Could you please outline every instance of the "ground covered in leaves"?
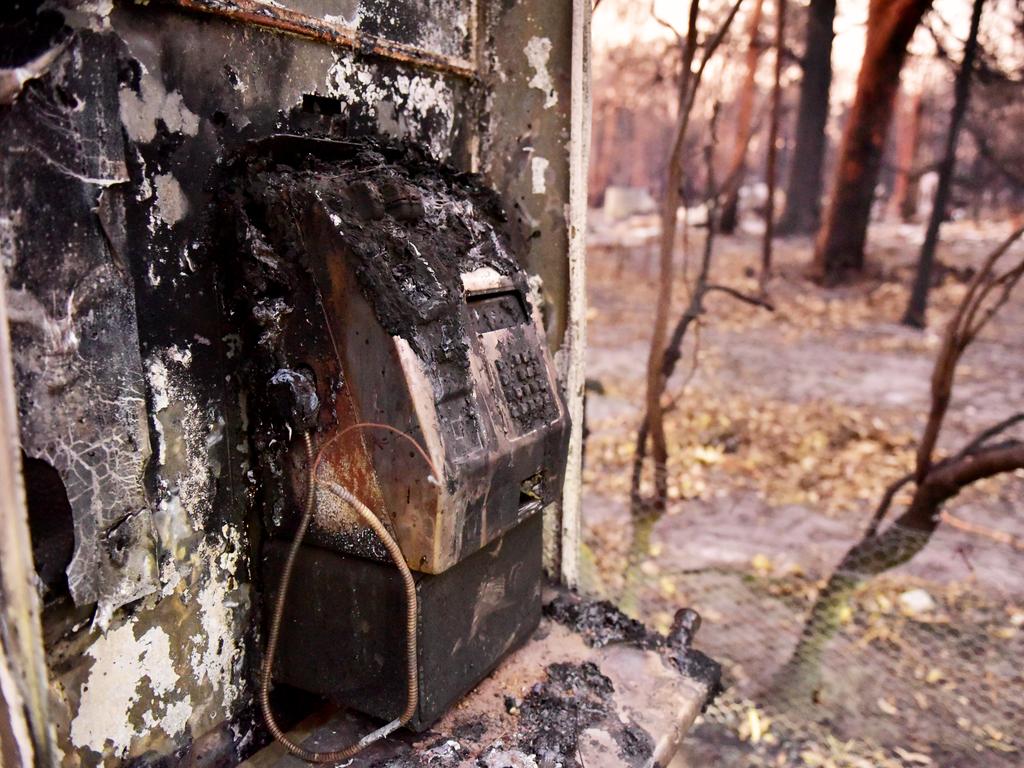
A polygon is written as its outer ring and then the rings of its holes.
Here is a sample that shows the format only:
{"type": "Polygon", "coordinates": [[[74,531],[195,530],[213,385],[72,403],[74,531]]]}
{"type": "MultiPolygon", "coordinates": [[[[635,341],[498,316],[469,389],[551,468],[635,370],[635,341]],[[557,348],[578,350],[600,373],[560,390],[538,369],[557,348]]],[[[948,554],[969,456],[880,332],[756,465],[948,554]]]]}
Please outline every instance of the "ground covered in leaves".
{"type": "MultiPolygon", "coordinates": [[[[632,606],[638,616],[664,631],[679,605],[693,606],[705,619],[696,645],[724,664],[728,689],[697,726],[682,758],[681,766],[1011,766],[1024,762],[1024,672],[1024,474],[979,483],[948,505],[940,531],[913,561],[862,586],[839,612],[840,631],[825,646],[814,700],[771,687],[776,673],[790,656],[815,594],[847,548],[857,540],[885,487],[912,467],[914,446],[927,412],[931,366],[945,320],[962,295],[973,266],[1010,230],[1007,224],[956,222],[943,227],[942,272],[933,291],[929,331],[915,331],[899,325],[922,227],[879,223],[871,230],[871,276],[851,287],[825,291],[802,278],[811,247],[805,238],[778,241],[775,275],[767,286],[773,313],[714,294],[698,334],[690,336],[669,394],[670,506],[654,530],[652,550],[625,594],[629,534],[628,489],[654,300],[654,220],[606,223],[597,215],[591,237],[589,261],[588,422],[585,474],[585,573],[589,590],[632,606]]],[[[1024,407],[1024,297],[1017,296],[971,350],[961,367],[941,449],[952,451],[983,428],[1024,407]]],[[[718,239],[712,281],[755,293],[760,242],[753,233],[718,239]]],[[[686,248],[696,261],[704,233],[692,230],[686,248]]],[[[680,312],[687,292],[685,274],[675,291],[680,312]]]]}

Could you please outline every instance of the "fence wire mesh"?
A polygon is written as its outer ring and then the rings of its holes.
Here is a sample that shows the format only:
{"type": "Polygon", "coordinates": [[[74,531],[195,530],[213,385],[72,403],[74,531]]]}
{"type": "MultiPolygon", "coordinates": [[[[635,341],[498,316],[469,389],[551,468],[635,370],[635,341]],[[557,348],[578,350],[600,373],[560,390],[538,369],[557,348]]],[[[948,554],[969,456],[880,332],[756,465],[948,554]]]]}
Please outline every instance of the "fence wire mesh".
{"type": "MultiPolygon", "coordinates": [[[[650,528],[639,558],[629,506],[629,489],[651,309],[650,247],[626,244],[592,249],[588,427],[584,480],[584,585],[664,631],[677,607],[691,606],[704,617],[696,645],[723,665],[726,689],[699,719],[674,767],[761,766],[826,768],[912,766],[996,768],[1024,763],[1024,471],[974,484],[944,506],[940,523],[929,537],[884,523],[879,533],[888,541],[885,564],[870,547],[849,558],[886,487],[910,470],[929,398],[928,383],[941,325],[962,296],[963,283],[952,277],[933,290],[933,335],[908,332],[887,318],[898,317],[907,295],[899,266],[876,282],[841,294],[824,294],[785,270],[807,259],[806,246],[780,248],[778,269],[789,276],[768,286],[777,309],[773,315],[724,303],[713,306],[698,338],[689,340],[683,358],[700,362],[671,392],[665,428],[670,446],[667,510],[650,528]],[[890,568],[894,551],[913,556],[890,568]]],[[[1023,302],[1016,298],[967,355],[939,453],[950,452],[1024,403],[1023,302]]],[[[750,265],[756,262],[756,239],[722,240],[719,279],[751,290],[750,265]]],[[[946,263],[970,266],[997,236],[963,226],[951,228],[946,263]]],[[[903,230],[876,225],[876,249],[897,254],[905,250],[903,230]]],[[[914,489],[910,485],[895,497],[888,519],[898,518],[914,489]]],[[[655,487],[648,468],[642,476],[642,495],[655,487]]],[[[1006,437],[1024,439],[1019,427],[1006,437]]]]}
{"type": "MultiPolygon", "coordinates": [[[[661,625],[676,606],[689,605],[705,617],[697,645],[723,663],[726,690],[699,719],[677,766],[806,766],[867,768],[871,766],[1019,766],[1024,758],[1024,668],[1024,594],[1008,591],[971,573],[971,562],[1020,556],[1011,545],[986,539],[966,542],[936,533],[935,552],[922,569],[911,566],[878,576],[873,563],[853,562],[832,574],[804,569],[794,557],[778,565],[766,554],[757,555],[743,566],[689,569],[647,564],[635,598],[645,619],[661,625]],[[933,564],[947,557],[962,561],[952,571],[967,578],[941,578],[933,564]],[[844,587],[833,594],[826,586],[830,580],[844,587]]],[[[886,535],[900,537],[907,547],[918,549],[923,543],[917,531],[887,530],[886,535]]]]}

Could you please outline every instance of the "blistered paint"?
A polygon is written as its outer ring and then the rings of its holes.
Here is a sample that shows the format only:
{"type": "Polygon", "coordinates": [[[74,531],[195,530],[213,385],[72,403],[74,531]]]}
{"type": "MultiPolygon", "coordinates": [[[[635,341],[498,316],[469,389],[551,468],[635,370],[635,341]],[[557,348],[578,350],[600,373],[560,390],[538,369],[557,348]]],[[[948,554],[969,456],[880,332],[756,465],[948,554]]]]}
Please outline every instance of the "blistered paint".
{"type": "Polygon", "coordinates": [[[525,54],[530,65],[535,72],[529,83],[530,87],[542,91],[545,95],[544,108],[548,109],[558,104],[558,94],[548,68],[548,63],[553,45],[548,37],[535,37],[530,38],[525,48],[525,54]]]}

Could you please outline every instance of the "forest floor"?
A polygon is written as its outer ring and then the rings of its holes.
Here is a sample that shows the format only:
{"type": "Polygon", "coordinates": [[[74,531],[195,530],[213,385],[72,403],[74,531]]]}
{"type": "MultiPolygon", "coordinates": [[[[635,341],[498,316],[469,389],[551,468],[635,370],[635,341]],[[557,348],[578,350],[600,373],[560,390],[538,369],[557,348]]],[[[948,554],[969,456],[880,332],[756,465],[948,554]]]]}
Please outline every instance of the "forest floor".
{"type": "MultiPolygon", "coordinates": [[[[945,321],[961,296],[971,270],[1009,231],[1009,224],[950,223],[943,228],[939,259],[947,267],[932,292],[929,330],[920,332],[899,325],[923,227],[880,223],[871,228],[869,277],[850,287],[826,291],[802,278],[812,247],[807,238],[777,240],[775,275],[767,286],[774,313],[713,294],[699,334],[699,365],[692,367],[694,338],[690,338],[669,392],[675,403],[668,416],[670,505],[654,532],[651,557],[641,565],[642,583],[633,594],[623,594],[629,536],[628,488],[655,296],[654,243],[658,222],[639,218],[609,226],[597,215],[591,232],[588,262],[589,299],[587,440],[584,485],[585,588],[633,606],[642,619],[665,631],[676,607],[693,606],[705,619],[696,645],[723,664],[727,689],[691,734],[679,766],[1011,766],[1024,761],[1024,671],[1024,472],[979,483],[946,506],[944,522],[925,550],[906,565],[863,584],[840,616],[841,628],[824,649],[822,686],[814,703],[762,693],[792,652],[813,597],[844,552],[857,540],[886,486],[912,468],[913,450],[927,414],[931,368],[945,321]]],[[[954,450],[979,431],[1024,406],[1024,296],[1016,296],[964,358],[940,450],[954,450]]],[[[761,238],[752,233],[717,238],[712,280],[755,294],[761,238]]],[[[693,228],[686,249],[695,264],[704,234],[693,228]]],[[[676,291],[680,312],[687,293],[682,276],[676,291]]]]}

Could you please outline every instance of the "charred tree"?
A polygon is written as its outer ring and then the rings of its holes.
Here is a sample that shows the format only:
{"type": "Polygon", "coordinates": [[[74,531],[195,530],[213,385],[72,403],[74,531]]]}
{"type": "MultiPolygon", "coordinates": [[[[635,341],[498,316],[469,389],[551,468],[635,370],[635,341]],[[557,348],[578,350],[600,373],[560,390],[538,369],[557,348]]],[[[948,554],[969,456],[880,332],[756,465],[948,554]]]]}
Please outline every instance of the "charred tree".
{"type": "MultiPolygon", "coordinates": [[[[665,474],[667,451],[661,402],[665,386],[661,362],[665,349],[675,273],[674,256],[682,182],[685,139],[697,93],[708,63],[727,33],[743,0],[736,0],[718,30],[701,46],[698,36],[699,0],[691,0],[686,36],[676,35],[682,50],[682,65],[680,75],[678,111],[661,204],[661,229],[658,249],[659,287],[647,367],[646,394],[645,400],[646,414],[638,438],[638,452],[644,451],[649,437],[651,445],[651,455],[655,463],[656,495],[662,509],[667,493],[665,474]],[[703,51],[699,65],[693,68],[697,50],[702,46],[703,51]]],[[[643,505],[639,501],[639,486],[633,488],[634,512],[641,516],[643,505]]]]}
{"type": "Polygon", "coordinates": [[[946,213],[953,181],[956,149],[966,113],[969,100],[971,79],[978,48],[978,35],[984,0],[974,0],[969,35],[965,44],[963,58],[955,80],[954,99],[943,156],[939,166],[937,187],[908,305],[902,321],[906,325],[922,329],[926,322],[926,310],[940,228],[946,213]]]}
{"type": "Polygon", "coordinates": [[[746,158],[753,131],[753,119],[757,70],[763,47],[759,36],[763,7],[763,0],[756,0],[746,26],[747,46],[745,56],[745,76],[739,92],[734,140],[732,157],[724,186],[726,195],[722,208],[718,226],[721,233],[730,234],[734,232],[737,224],[738,215],[739,190],[745,174],[746,158]]]}
{"type": "Polygon", "coordinates": [[[781,102],[781,83],[786,11],[786,0],[776,0],[777,10],[775,45],[774,77],[771,101],[771,109],[766,168],[767,197],[765,211],[765,229],[762,247],[762,264],[760,282],[763,291],[770,274],[772,262],[772,250],[775,222],[775,206],[777,149],[781,102]]]}
{"type": "Polygon", "coordinates": [[[941,521],[942,506],[974,481],[1024,468],[1024,441],[1007,436],[1008,429],[1024,422],[1024,412],[1018,412],[981,432],[955,453],[939,460],[935,450],[952,398],[957,367],[965,351],[1005,303],[1024,276],[1024,256],[1017,256],[1008,268],[1000,269],[1004,256],[1024,234],[1024,227],[1020,227],[985,259],[945,331],[932,373],[930,410],[916,454],[914,471],[892,484],[884,494],[861,540],[848,550],[817,597],[790,660],[777,673],[768,697],[792,704],[817,700],[820,686],[821,662],[826,645],[838,629],[843,608],[854,589],[869,579],[909,561],[927,545],[941,521]],[[899,517],[882,530],[881,525],[898,493],[909,484],[915,486],[909,503],[899,517]]]}
{"type": "Polygon", "coordinates": [[[909,221],[916,214],[918,198],[918,176],[913,170],[920,140],[923,111],[923,90],[917,90],[907,100],[908,102],[897,119],[897,166],[892,194],[889,201],[889,215],[898,216],[902,221],[909,221]]]}
{"type": "Polygon", "coordinates": [[[930,8],[931,0],[870,0],[866,45],[857,84],[857,90],[844,133],[827,212],[817,237],[812,272],[815,278],[827,284],[838,284],[863,272],[866,235],[886,138],[908,44],[924,13],[930,8]]]}
{"type": "MultiPolygon", "coordinates": [[[[658,249],[659,272],[657,301],[646,373],[645,412],[637,432],[630,496],[630,505],[633,531],[626,584],[649,551],[649,543],[654,524],[665,511],[668,494],[667,460],[668,455],[662,399],[675,364],[667,362],[673,355],[677,359],[688,322],[680,329],[678,324],[669,341],[668,327],[675,273],[674,253],[683,178],[683,160],[685,139],[697,93],[708,64],[727,34],[743,0],[735,0],[718,29],[701,44],[698,34],[699,0],[691,0],[686,36],[675,33],[683,54],[679,92],[679,106],[661,204],[661,230],[658,249]],[[654,493],[652,498],[644,498],[641,488],[641,474],[648,455],[653,463],[654,493]],[[694,65],[698,48],[703,52],[695,70],[694,65]]],[[[713,228],[713,216],[709,215],[709,236],[713,228]]],[[[713,168],[709,165],[709,178],[713,180],[713,168]]]]}
{"type": "Polygon", "coordinates": [[[832,77],[831,55],[834,35],[833,27],[836,10],[836,0],[811,0],[805,38],[805,46],[802,62],[803,73],[801,84],[793,158],[787,183],[785,207],[777,226],[778,234],[809,234],[818,228],[820,221],[824,161],[826,146],[826,127],[829,111],[829,96],[832,77]]]}
{"type": "MultiPolygon", "coordinates": [[[[659,428],[664,436],[664,409],[661,399],[682,355],[683,346],[690,329],[699,329],[700,318],[706,313],[705,300],[710,293],[718,292],[749,304],[773,311],[773,306],[763,298],[747,295],[731,287],[712,283],[710,277],[720,207],[719,202],[720,193],[715,177],[713,160],[718,112],[716,103],[710,122],[704,155],[707,172],[707,188],[705,198],[707,209],[707,226],[700,267],[690,293],[686,308],[677,321],[658,361],[659,388],[656,400],[658,411],[648,410],[639,427],[631,479],[631,507],[633,528],[628,558],[625,587],[620,604],[629,614],[634,608],[638,590],[639,567],[648,554],[654,526],[664,512],[667,504],[667,445],[661,455],[654,453],[657,443],[651,438],[655,491],[653,499],[643,499],[641,495],[641,478],[647,454],[648,439],[653,428],[659,428]]],[[[695,341],[693,365],[696,369],[699,347],[695,341]]]]}
{"type": "MultiPolygon", "coordinates": [[[[693,64],[698,44],[697,23],[699,12],[699,0],[691,0],[688,18],[688,28],[685,38],[678,38],[682,49],[682,65],[680,74],[679,103],[672,147],[667,168],[661,208],[661,228],[658,252],[659,273],[660,277],[647,369],[646,396],[646,415],[643,427],[645,448],[648,435],[651,441],[651,449],[656,465],[664,466],[667,459],[667,449],[660,403],[663,386],[659,362],[664,348],[671,305],[675,268],[674,252],[683,172],[683,151],[692,108],[691,93],[695,91],[693,64]]],[[[639,505],[634,498],[633,511],[636,519],[639,505]]]]}

